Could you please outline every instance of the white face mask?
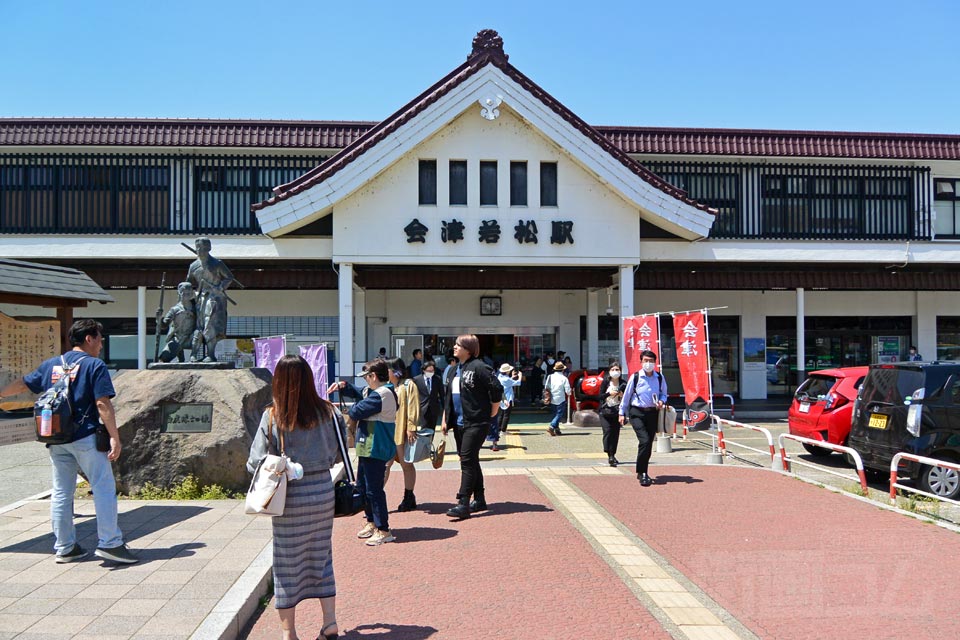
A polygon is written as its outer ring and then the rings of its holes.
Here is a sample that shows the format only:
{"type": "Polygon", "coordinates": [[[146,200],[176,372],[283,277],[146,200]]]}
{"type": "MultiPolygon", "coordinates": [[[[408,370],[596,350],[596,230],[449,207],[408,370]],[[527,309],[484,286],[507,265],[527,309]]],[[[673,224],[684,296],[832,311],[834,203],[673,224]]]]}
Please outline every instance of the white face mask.
{"type": "Polygon", "coordinates": [[[552,358],[548,358],[547,363],[547,364],[552,366],[555,362],[556,361],[552,358]]]}
{"type": "Polygon", "coordinates": [[[644,362],[642,365],[644,372],[648,373],[648,374],[653,372],[655,368],[655,363],[651,362],[644,362]]]}
{"type": "Polygon", "coordinates": [[[622,373],[618,370],[611,370],[608,375],[612,378],[619,378],[621,374],[622,373]]]}

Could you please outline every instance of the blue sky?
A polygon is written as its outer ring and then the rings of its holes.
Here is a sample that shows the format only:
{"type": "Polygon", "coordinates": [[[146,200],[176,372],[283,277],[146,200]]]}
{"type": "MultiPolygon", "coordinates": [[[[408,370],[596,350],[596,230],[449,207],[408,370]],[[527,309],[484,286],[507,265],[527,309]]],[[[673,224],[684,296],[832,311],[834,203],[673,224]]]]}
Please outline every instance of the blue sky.
{"type": "Polygon", "coordinates": [[[371,2],[302,2],[129,2],[0,0],[3,32],[0,42],[0,116],[236,118],[269,119],[381,120],[466,59],[472,37],[482,27],[499,30],[512,63],[592,125],[612,125],[960,133],[960,3],[954,0],[755,2],[647,2],[522,2],[371,2]]]}

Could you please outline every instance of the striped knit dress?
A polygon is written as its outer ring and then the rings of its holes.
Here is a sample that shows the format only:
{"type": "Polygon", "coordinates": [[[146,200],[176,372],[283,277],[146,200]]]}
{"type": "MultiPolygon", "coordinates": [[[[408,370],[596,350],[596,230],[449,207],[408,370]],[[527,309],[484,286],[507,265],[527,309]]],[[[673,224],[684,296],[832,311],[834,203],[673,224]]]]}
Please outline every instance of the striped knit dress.
{"type": "Polygon", "coordinates": [[[282,609],[292,607],[304,599],[333,597],[336,593],[334,575],[331,537],[334,517],[334,491],[329,469],[306,473],[301,479],[288,482],[286,502],[283,515],[272,518],[273,540],[273,573],[275,596],[275,608],[282,609]]]}

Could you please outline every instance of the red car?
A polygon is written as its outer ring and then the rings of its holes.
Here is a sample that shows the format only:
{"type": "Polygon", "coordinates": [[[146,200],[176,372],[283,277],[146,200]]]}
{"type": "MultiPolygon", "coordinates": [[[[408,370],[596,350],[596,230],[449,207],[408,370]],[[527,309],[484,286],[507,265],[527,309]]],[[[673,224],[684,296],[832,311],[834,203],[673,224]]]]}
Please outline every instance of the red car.
{"type": "MultiPolygon", "coordinates": [[[[870,368],[864,366],[816,370],[798,387],[788,413],[789,434],[845,445],[851,428],[853,406],[860,386],[870,368]]],[[[830,449],[804,444],[804,448],[814,456],[830,456],[830,449]]]]}

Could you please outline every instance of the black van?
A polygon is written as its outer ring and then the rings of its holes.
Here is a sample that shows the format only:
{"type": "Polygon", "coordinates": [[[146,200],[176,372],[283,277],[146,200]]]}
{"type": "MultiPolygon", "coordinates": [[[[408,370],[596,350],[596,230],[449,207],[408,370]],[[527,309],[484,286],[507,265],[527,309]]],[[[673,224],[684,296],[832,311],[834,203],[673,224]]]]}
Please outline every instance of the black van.
{"type": "MultiPolygon", "coordinates": [[[[888,475],[891,460],[896,453],[902,451],[946,461],[960,462],[960,363],[941,363],[902,362],[871,366],[856,399],[848,445],[859,453],[867,469],[888,475]]],[[[898,475],[916,480],[920,489],[945,498],[957,499],[960,494],[960,472],[942,467],[932,467],[903,459],[898,468],[898,475]]]]}

